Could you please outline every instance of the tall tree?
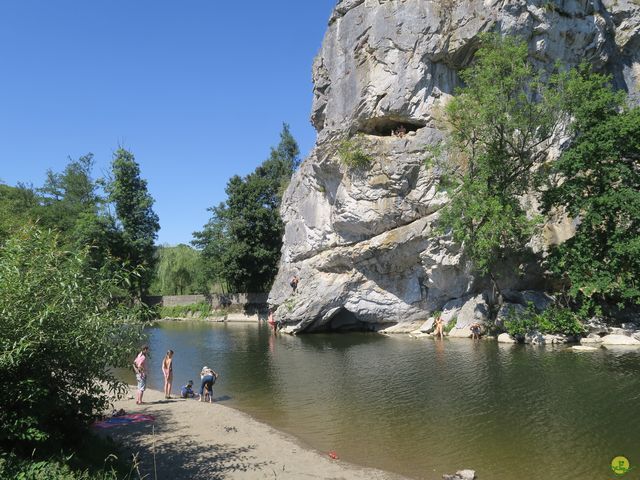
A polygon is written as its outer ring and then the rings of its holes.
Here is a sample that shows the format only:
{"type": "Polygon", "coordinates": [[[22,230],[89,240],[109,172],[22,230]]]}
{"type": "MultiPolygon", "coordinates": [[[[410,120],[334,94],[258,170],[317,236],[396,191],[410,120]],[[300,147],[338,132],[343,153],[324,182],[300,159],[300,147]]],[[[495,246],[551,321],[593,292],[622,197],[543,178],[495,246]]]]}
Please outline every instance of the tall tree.
{"type": "Polygon", "coordinates": [[[269,158],[256,168],[254,172],[243,178],[235,176],[228,181],[226,189],[227,201],[210,209],[213,215],[202,231],[194,233],[193,244],[201,250],[207,271],[219,282],[236,291],[264,291],[269,288],[277,272],[277,265],[282,245],[283,227],[279,212],[282,195],[293,173],[300,163],[298,147],[289,130],[289,126],[284,123],[278,146],[272,149],[269,158]]]}
{"type": "Polygon", "coordinates": [[[112,177],[106,188],[109,195],[109,199],[114,205],[118,223],[121,228],[122,236],[122,248],[121,257],[135,267],[142,267],[144,272],[137,281],[135,287],[138,294],[142,295],[146,293],[152,279],[155,262],[154,253],[154,243],[157,237],[157,233],[160,228],[158,215],[152,209],[154,201],[148,191],[146,180],[141,178],[140,168],[133,155],[122,147],[115,152],[112,164],[112,177]]]}
{"type": "Polygon", "coordinates": [[[570,282],[570,296],[588,310],[616,302],[622,307],[640,302],[640,109],[624,106],[625,94],[612,89],[608,77],[592,73],[584,66],[572,72],[565,86],[567,93],[567,108],[573,119],[571,130],[572,140],[570,146],[552,166],[552,184],[544,195],[545,211],[560,208],[577,220],[576,235],[553,249],[549,258],[550,268],[570,282]]]}
{"type": "Polygon", "coordinates": [[[547,83],[541,82],[541,73],[536,71],[528,60],[527,44],[514,38],[489,34],[482,37],[482,44],[471,67],[460,73],[465,85],[445,107],[444,118],[449,135],[444,148],[434,151],[428,164],[441,172],[441,185],[449,191],[451,199],[441,213],[441,223],[445,230],[451,230],[454,239],[463,245],[465,253],[480,273],[488,274],[497,288],[499,283],[493,272],[508,252],[521,251],[532,235],[536,218],[529,217],[521,196],[531,188],[534,170],[546,159],[548,149],[561,121],[561,105],[555,84],[557,77],[547,83]]]}

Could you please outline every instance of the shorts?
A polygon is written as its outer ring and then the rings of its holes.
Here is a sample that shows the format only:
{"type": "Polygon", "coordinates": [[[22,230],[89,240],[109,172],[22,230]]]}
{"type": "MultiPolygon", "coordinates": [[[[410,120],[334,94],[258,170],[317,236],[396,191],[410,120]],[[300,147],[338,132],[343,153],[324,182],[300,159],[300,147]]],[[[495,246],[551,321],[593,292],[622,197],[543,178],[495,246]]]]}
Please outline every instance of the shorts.
{"type": "Polygon", "coordinates": [[[146,388],[146,375],[144,374],[136,374],[137,386],[138,390],[143,392],[146,388]]]}

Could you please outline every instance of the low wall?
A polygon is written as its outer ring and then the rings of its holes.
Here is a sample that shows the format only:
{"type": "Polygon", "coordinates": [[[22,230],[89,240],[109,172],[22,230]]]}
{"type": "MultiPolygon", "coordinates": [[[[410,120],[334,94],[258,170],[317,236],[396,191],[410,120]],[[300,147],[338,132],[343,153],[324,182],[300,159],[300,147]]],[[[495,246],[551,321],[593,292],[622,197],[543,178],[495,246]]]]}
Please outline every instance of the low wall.
{"type": "Polygon", "coordinates": [[[235,294],[221,294],[199,295],[151,296],[145,297],[145,302],[149,305],[159,305],[168,307],[182,305],[188,305],[208,302],[215,309],[224,308],[232,306],[244,306],[253,305],[257,306],[266,305],[268,297],[268,293],[237,293],[235,294]]]}

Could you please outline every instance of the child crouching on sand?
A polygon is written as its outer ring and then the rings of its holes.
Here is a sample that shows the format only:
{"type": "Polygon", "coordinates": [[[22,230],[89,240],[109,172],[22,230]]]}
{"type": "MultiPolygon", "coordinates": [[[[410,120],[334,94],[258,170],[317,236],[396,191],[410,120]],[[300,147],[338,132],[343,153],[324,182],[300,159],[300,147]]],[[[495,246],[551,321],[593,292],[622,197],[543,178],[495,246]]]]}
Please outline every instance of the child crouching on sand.
{"type": "Polygon", "coordinates": [[[194,398],[196,395],[192,388],[193,386],[193,381],[189,379],[189,382],[181,388],[181,398],[194,398]]]}

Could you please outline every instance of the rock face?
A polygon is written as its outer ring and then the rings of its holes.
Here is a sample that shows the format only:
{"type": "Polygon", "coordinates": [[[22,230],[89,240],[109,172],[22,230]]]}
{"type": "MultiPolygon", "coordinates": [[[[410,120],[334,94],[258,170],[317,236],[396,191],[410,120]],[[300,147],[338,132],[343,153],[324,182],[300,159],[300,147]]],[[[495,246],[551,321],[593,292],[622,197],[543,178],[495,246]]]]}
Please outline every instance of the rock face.
{"type": "MultiPolygon", "coordinates": [[[[314,99],[311,120],[318,132],[316,146],[294,177],[285,194],[281,212],[286,227],[280,269],[268,301],[278,307],[277,317],[285,321],[289,332],[352,328],[377,330],[396,323],[425,321],[433,310],[481,296],[489,309],[492,300],[485,280],[474,276],[456,244],[434,233],[439,211],[448,199],[436,190],[435,174],[424,166],[425,148],[443,136],[434,123],[439,107],[460,84],[458,72],[472,60],[480,33],[493,30],[520,36],[528,41],[531,57],[542,65],[552,65],[557,59],[573,66],[585,59],[613,75],[616,85],[638,98],[640,71],[640,6],[632,0],[555,0],[465,0],[340,0],[334,9],[321,50],[313,65],[314,99]],[[373,160],[371,167],[360,171],[348,170],[340,161],[336,150],[341,140],[355,134],[373,160]],[[301,279],[295,296],[288,282],[294,273],[301,279]],[[390,133],[402,126],[408,133],[400,138],[390,133]]],[[[525,304],[527,296],[520,292],[544,289],[541,272],[526,266],[502,280],[502,286],[513,293],[510,302],[525,304]]],[[[572,225],[549,225],[545,237],[547,243],[570,237],[572,225]]],[[[460,315],[454,330],[464,330],[468,315],[460,315]]],[[[546,302],[540,294],[527,295],[535,304],[546,302]]],[[[486,314],[472,314],[476,320],[482,320],[486,314]]]]}

